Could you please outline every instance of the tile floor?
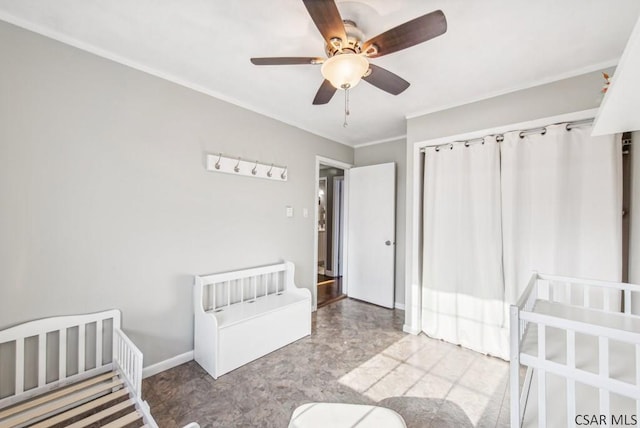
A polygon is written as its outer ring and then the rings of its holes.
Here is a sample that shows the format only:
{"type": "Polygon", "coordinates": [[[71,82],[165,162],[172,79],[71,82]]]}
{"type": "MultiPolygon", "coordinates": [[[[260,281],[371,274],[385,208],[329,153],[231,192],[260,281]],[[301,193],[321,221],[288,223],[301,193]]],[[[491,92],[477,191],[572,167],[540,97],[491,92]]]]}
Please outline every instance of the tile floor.
{"type": "Polygon", "coordinates": [[[214,380],[193,361],[147,379],[143,382],[143,396],[149,403],[156,419],[162,428],[178,427],[194,420],[203,427],[286,427],[291,414],[296,407],[307,402],[340,402],[360,404],[376,404],[393,409],[403,416],[409,427],[509,427],[508,366],[506,362],[420,335],[414,336],[402,332],[403,311],[385,309],[349,299],[345,299],[320,309],[314,315],[312,335],[214,380]]]}

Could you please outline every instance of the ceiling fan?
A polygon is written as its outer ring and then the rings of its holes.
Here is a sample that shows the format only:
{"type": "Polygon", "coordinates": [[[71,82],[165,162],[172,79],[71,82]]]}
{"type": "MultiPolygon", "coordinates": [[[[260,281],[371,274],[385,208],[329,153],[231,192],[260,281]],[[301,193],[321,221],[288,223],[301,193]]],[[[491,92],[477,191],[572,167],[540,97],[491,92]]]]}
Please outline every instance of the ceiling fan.
{"type": "Polygon", "coordinates": [[[407,89],[410,83],[397,75],[383,68],[370,63],[369,60],[407,48],[429,40],[445,33],[447,29],[446,17],[440,9],[399,25],[365,41],[364,35],[355,22],[342,19],[334,0],[303,0],[304,5],[324,39],[327,58],[317,57],[271,57],[251,58],[251,62],[256,65],[277,65],[322,64],[321,71],[324,79],[313,101],[314,105],[325,104],[330,101],[337,89],[349,90],[363,79],[374,86],[396,96],[407,89]]]}

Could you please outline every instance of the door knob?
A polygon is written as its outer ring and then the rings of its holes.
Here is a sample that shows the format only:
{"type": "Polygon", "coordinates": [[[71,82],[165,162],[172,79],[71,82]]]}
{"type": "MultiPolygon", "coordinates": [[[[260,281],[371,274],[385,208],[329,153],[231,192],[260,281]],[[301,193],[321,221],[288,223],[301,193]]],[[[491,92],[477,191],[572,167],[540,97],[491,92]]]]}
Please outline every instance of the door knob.
{"type": "Polygon", "coordinates": [[[390,240],[387,240],[386,242],[385,240],[385,244],[386,246],[390,246],[391,245],[391,241],[390,240]]]}

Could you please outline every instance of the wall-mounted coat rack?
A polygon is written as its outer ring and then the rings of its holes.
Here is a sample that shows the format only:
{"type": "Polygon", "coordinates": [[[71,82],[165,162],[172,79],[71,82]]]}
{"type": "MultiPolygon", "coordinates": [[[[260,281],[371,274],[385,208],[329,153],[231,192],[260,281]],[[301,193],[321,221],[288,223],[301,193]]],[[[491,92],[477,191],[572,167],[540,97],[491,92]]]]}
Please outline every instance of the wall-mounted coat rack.
{"type": "Polygon", "coordinates": [[[225,156],[221,154],[207,154],[206,161],[206,169],[209,171],[225,173],[279,181],[287,181],[288,177],[288,171],[286,166],[280,166],[273,164],[262,163],[258,161],[244,160],[239,157],[236,158],[225,156]]]}

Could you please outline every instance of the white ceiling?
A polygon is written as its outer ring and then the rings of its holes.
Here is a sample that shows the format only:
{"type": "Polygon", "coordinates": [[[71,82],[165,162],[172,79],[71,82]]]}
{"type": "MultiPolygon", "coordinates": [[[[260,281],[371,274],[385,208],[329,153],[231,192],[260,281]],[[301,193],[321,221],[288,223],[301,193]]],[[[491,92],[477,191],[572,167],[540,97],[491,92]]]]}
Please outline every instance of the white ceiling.
{"type": "Polygon", "coordinates": [[[351,146],[403,136],[406,132],[406,118],[511,91],[595,70],[616,64],[640,12],[640,1],[636,0],[393,0],[337,1],[343,19],[353,19],[369,38],[413,18],[441,8],[448,20],[448,33],[433,40],[372,61],[412,82],[410,88],[398,96],[392,96],[364,82],[350,91],[351,113],[347,129],[342,127],[344,102],[341,91],[325,106],[313,106],[311,102],[322,80],[319,66],[304,65],[259,67],[251,64],[248,58],[259,56],[324,56],[323,41],[300,0],[55,0],[0,0],[0,19],[10,22],[231,102],[325,137],[351,146]]]}

